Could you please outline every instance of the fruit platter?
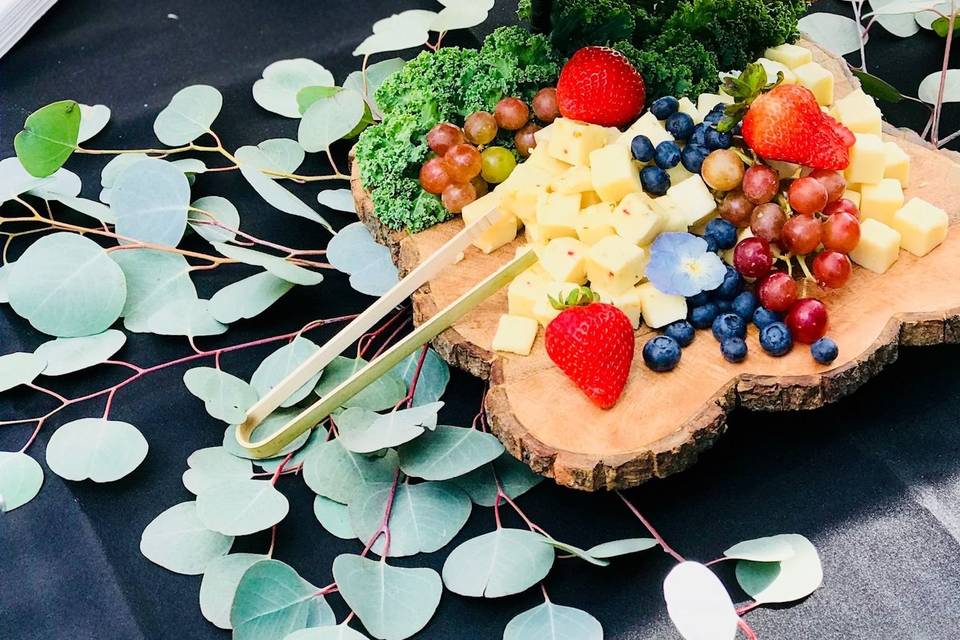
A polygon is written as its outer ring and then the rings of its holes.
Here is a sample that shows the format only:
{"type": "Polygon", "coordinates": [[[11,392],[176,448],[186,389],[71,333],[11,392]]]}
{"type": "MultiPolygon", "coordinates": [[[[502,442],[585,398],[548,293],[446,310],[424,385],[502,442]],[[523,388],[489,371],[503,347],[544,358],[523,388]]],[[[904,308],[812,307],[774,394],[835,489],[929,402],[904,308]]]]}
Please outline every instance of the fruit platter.
{"type": "Polygon", "coordinates": [[[415,322],[423,323],[521,252],[536,251],[538,262],[435,339],[434,346],[447,361],[489,382],[484,408],[490,426],[512,454],[562,485],[588,491],[629,487],[686,469],[726,431],[728,414],[737,407],[767,411],[813,409],[850,394],[896,358],[899,346],[960,342],[960,282],[948,276],[960,255],[958,158],[882,121],[881,111],[839,58],[802,38],[768,47],[741,69],[720,75],[717,89],[684,96],[648,95],[643,75],[628,58],[610,47],[584,46],[565,61],[556,84],[498,99],[494,108],[437,123],[424,138],[429,149],[419,167],[419,185],[444,207],[448,221],[402,227],[380,214],[385,205],[365,164],[365,133],[354,153],[352,188],[361,220],[391,252],[402,274],[409,272],[473,221],[496,210],[495,221],[452,266],[413,296],[415,322]]]}

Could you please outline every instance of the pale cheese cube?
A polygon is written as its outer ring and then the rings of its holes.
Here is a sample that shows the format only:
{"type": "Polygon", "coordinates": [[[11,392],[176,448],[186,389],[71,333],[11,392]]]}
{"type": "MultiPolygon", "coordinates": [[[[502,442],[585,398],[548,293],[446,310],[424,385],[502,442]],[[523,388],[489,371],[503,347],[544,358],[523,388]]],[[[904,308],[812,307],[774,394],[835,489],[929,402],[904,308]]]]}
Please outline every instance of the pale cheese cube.
{"type": "Polygon", "coordinates": [[[885,158],[884,177],[897,179],[905,190],[909,187],[910,175],[910,157],[896,142],[890,141],[886,141],[884,145],[885,158]]]}
{"type": "Polygon", "coordinates": [[[560,301],[564,301],[571,292],[580,286],[574,283],[554,282],[546,284],[543,296],[536,302],[533,308],[533,314],[536,319],[544,328],[555,318],[562,312],[555,308],[550,300],[550,298],[560,301]]]}
{"type": "Polygon", "coordinates": [[[629,194],[621,202],[612,213],[612,221],[618,235],[636,245],[643,246],[650,244],[662,230],[665,222],[664,217],[650,208],[642,197],[637,194],[629,194]]]}
{"type": "Polygon", "coordinates": [[[578,239],[587,246],[595,244],[600,240],[616,233],[612,223],[612,217],[613,205],[601,202],[581,210],[577,220],[576,230],[578,239]]]}
{"type": "Polygon", "coordinates": [[[576,239],[568,237],[552,239],[546,246],[538,252],[540,264],[554,280],[582,284],[587,282],[586,265],[586,258],[588,247],[576,239]]]}
{"type": "Polygon", "coordinates": [[[623,133],[616,127],[605,127],[607,134],[607,144],[615,144],[619,138],[623,133]]]}
{"type": "Polygon", "coordinates": [[[691,117],[695,124],[700,124],[703,120],[703,116],[695,104],[687,97],[681,97],[679,100],[679,112],[685,113],[691,117]]]}
{"type": "Polygon", "coordinates": [[[626,195],[633,192],[642,191],[638,168],[634,163],[629,148],[618,145],[610,145],[590,153],[592,187],[604,202],[618,203],[626,195]]]}
{"type": "Polygon", "coordinates": [[[592,285],[615,295],[626,291],[642,280],[646,266],[646,251],[614,234],[600,240],[589,249],[587,261],[587,276],[592,285]]]}
{"type": "Polygon", "coordinates": [[[606,128],[565,118],[561,118],[554,121],[555,129],[550,138],[548,146],[549,153],[554,159],[574,165],[588,165],[590,153],[606,145],[607,141],[607,133],[606,128]]]}
{"type": "MultiPolygon", "coordinates": [[[[488,254],[513,241],[517,236],[518,222],[516,216],[501,209],[499,217],[493,224],[474,239],[472,244],[483,252],[488,254]]],[[[461,215],[466,226],[481,218],[500,206],[500,197],[497,191],[493,191],[465,206],[461,215]]]]}
{"type": "Polygon", "coordinates": [[[580,194],[581,200],[581,209],[585,209],[603,202],[602,198],[596,192],[591,189],[580,194]]]}
{"type": "Polygon", "coordinates": [[[712,194],[700,175],[696,175],[678,184],[670,187],[666,196],[681,210],[686,214],[687,226],[694,226],[714,213],[716,209],[716,203],[712,194]]]}
{"type": "Polygon", "coordinates": [[[726,94],[718,94],[704,93],[699,95],[697,103],[697,109],[704,117],[718,104],[733,104],[734,100],[732,97],[726,94]]]}
{"type": "Polygon", "coordinates": [[[809,89],[816,96],[817,100],[820,105],[829,105],[833,103],[834,99],[834,75],[828,70],[821,65],[815,62],[810,62],[793,69],[793,71],[799,84],[809,89]]]}
{"type": "Polygon", "coordinates": [[[859,209],[861,202],[861,195],[859,191],[853,190],[849,188],[843,192],[842,198],[849,200],[855,204],[859,209]]]}
{"type": "Polygon", "coordinates": [[[534,133],[534,137],[537,147],[547,144],[552,136],[554,129],[554,123],[552,123],[538,130],[534,133]]]}
{"type": "Polygon", "coordinates": [[[899,256],[901,234],[896,230],[873,218],[867,218],[861,222],[860,228],[861,234],[859,244],[849,255],[851,260],[869,270],[880,274],[884,273],[892,266],[899,256]]]}
{"type": "Polygon", "coordinates": [[[788,179],[793,179],[799,177],[802,171],[802,166],[800,165],[783,161],[767,160],[767,163],[778,172],[781,180],[788,179]]]}
{"type": "Polygon", "coordinates": [[[764,53],[764,57],[782,64],[792,69],[803,65],[812,62],[812,52],[804,47],[792,44],[786,43],[775,47],[766,49],[764,53]]]}
{"type": "Polygon", "coordinates": [[[891,226],[901,234],[900,247],[917,256],[924,256],[944,241],[948,234],[949,218],[945,211],[920,198],[914,197],[893,216],[891,226]]]}
{"type": "Polygon", "coordinates": [[[861,189],[861,202],[859,206],[862,217],[876,219],[890,226],[894,214],[904,206],[904,196],[900,182],[892,178],[885,178],[876,184],[862,184],[861,189]]]}
{"type": "Polygon", "coordinates": [[[498,186],[493,193],[501,194],[501,207],[518,218],[525,224],[535,223],[536,219],[536,209],[540,196],[545,193],[553,177],[549,172],[532,164],[528,161],[516,167],[508,179],[498,186]]]}
{"type": "Polygon", "coordinates": [[[874,184],[879,183],[883,178],[885,166],[885,152],[881,138],[877,135],[872,134],[856,133],[856,143],[849,149],[849,164],[845,173],[847,182],[874,184]]]}
{"type": "Polygon", "coordinates": [[[549,240],[561,237],[576,237],[576,224],[580,208],[580,194],[565,195],[556,193],[546,193],[541,195],[538,201],[536,212],[536,224],[543,240],[549,240]]]}
{"type": "Polygon", "coordinates": [[[779,74],[783,73],[783,84],[797,84],[797,77],[791,69],[785,64],[767,58],[761,57],[756,62],[762,66],[766,72],[768,82],[772,83],[776,81],[779,74]]]}
{"type": "Polygon", "coordinates": [[[615,306],[627,316],[635,330],[639,328],[642,314],[642,293],[639,287],[634,287],[623,293],[611,296],[609,302],[615,306]]]}
{"type": "Polygon", "coordinates": [[[549,143],[541,147],[535,147],[526,161],[520,165],[534,167],[538,168],[548,173],[552,178],[561,175],[574,165],[554,158],[549,152],[549,143]]]}
{"type": "Polygon", "coordinates": [[[640,193],[638,194],[643,200],[653,211],[658,213],[664,221],[663,232],[671,231],[684,232],[688,230],[688,215],[686,209],[679,206],[671,199],[665,195],[655,198],[651,198],[647,193],[640,193]]]}
{"type": "Polygon", "coordinates": [[[690,173],[682,164],[678,164],[666,171],[670,179],[671,185],[677,185],[697,174],[690,173]]]}
{"type": "Polygon", "coordinates": [[[684,296],[664,294],[651,283],[645,283],[636,288],[641,302],[643,319],[646,324],[652,328],[659,328],[687,317],[687,304],[684,296]]]}
{"type": "Polygon", "coordinates": [[[507,288],[508,310],[510,315],[534,318],[533,309],[535,304],[546,295],[546,287],[552,280],[544,270],[543,275],[537,271],[532,271],[532,267],[516,277],[507,288]]]}
{"type": "Polygon", "coordinates": [[[623,133],[617,138],[617,144],[626,147],[629,151],[633,139],[638,135],[645,135],[650,139],[654,147],[664,141],[674,141],[673,137],[656,118],[651,112],[647,111],[632,125],[623,133]]]}
{"type": "Polygon", "coordinates": [[[582,165],[570,167],[567,171],[552,180],[548,188],[553,192],[566,195],[573,194],[579,194],[593,190],[593,185],[591,179],[591,169],[582,165]]]}
{"type": "Polygon", "coordinates": [[[882,128],[882,115],[873,98],[864,93],[861,88],[836,101],[834,108],[835,118],[855,133],[862,133],[880,135],[882,128]]]}
{"type": "Polygon", "coordinates": [[[529,354],[535,341],[538,329],[538,322],[532,318],[505,314],[500,317],[497,330],[492,341],[492,347],[494,351],[507,352],[525,356],[529,354]]]}

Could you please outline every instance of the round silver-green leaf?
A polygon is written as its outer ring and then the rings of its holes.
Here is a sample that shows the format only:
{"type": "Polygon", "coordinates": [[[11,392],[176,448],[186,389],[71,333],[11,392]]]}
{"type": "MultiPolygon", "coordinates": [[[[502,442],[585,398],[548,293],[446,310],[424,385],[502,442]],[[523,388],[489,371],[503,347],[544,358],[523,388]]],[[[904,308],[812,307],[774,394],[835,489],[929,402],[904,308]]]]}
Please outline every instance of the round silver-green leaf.
{"type": "MultiPolygon", "coordinates": [[[[395,371],[391,370],[383,375],[352,398],[344,403],[343,407],[359,407],[374,411],[379,411],[393,408],[399,401],[405,397],[407,391],[405,383],[395,371]]],[[[322,397],[334,389],[368,363],[362,358],[348,358],[338,355],[324,370],[314,391],[318,396],[322,397]]]]}
{"type": "Polygon", "coordinates": [[[790,602],[804,598],[814,592],[822,584],[823,572],[819,556],[813,544],[804,536],[797,534],[782,534],[774,537],[787,542],[793,548],[794,554],[781,562],[758,562],[743,560],[737,563],[736,572],[737,580],[743,590],[761,604],[790,602]]]}
{"type": "Polygon", "coordinates": [[[269,480],[238,479],[224,481],[205,490],[197,496],[197,514],[200,520],[207,528],[225,535],[240,536],[250,534],[267,529],[281,521],[289,512],[289,503],[286,497],[276,489],[269,480]]]}
{"type": "Polygon", "coordinates": [[[739,620],[730,597],[717,576],[704,565],[694,562],[682,562],[673,568],[663,582],[663,591],[669,616],[682,637],[686,640],[735,640],[739,620]]]}
{"type": "Polygon", "coordinates": [[[242,247],[220,243],[214,243],[215,248],[223,255],[249,265],[262,267],[274,275],[295,284],[306,285],[312,285],[319,284],[323,279],[322,274],[311,271],[287,261],[281,257],[242,247]]]}
{"type": "Polygon", "coordinates": [[[602,559],[607,559],[639,552],[647,550],[656,547],[658,544],[656,540],[652,538],[630,538],[602,543],[587,550],[586,553],[595,558],[602,559]]]}
{"type": "Polygon", "coordinates": [[[245,381],[219,369],[208,367],[196,367],[186,371],[183,377],[187,389],[195,396],[204,401],[206,411],[213,417],[228,423],[240,423],[245,419],[247,410],[259,399],[257,392],[245,381]]]}
{"type": "Polygon", "coordinates": [[[121,349],[126,341],[126,336],[122,331],[111,329],[97,335],[74,338],[60,338],[43,343],[36,349],[35,353],[46,360],[47,364],[43,371],[44,376],[59,376],[68,374],[98,365],[109,359],[121,349]]]}
{"type": "Polygon", "coordinates": [[[422,435],[425,430],[436,428],[437,412],[444,403],[434,403],[423,407],[394,411],[382,415],[357,407],[348,408],[336,417],[339,430],[339,438],[345,448],[356,453],[372,453],[383,449],[395,447],[415,439],[422,435]]]}
{"type": "Polygon", "coordinates": [[[0,513],[9,512],[27,503],[37,495],[42,485],[44,477],[42,469],[38,463],[31,457],[21,452],[10,452],[2,451],[0,455],[0,513]]]}
{"type": "Polygon", "coordinates": [[[210,311],[214,318],[220,322],[228,324],[241,320],[255,317],[266,310],[296,285],[292,283],[265,271],[226,286],[213,295],[210,301],[210,311]]]}
{"type": "Polygon", "coordinates": [[[190,185],[183,172],[169,162],[151,157],[132,164],[121,172],[116,179],[111,196],[111,207],[117,219],[116,228],[117,234],[126,238],[122,243],[142,242],[175,247],[184,235],[190,203],[190,185]]]}
{"type": "Polygon", "coordinates": [[[318,494],[314,501],[314,514],[323,528],[336,537],[341,539],[350,540],[356,538],[353,529],[347,505],[341,504],[318,494]]]}
{"type": "Polygon", "coordinates": [[[724,557],[742,560],[749,560],[759,562],[777,562],[789,559],[795,554],[793,544],[782,536],[772,536],[739,542],[724,551],[724,557]]]}
{"type": "MultiPolygon", "coordinates": [[[[275,433],[299,413],[297,409],[291,410],[278,410],[272,413],[259,424],[251,437],[254,441],[259,440],[275,433]]],[[[248,459],[254,459],[252,453],[240,445],[236,436],[236,425],[231,425],[224,431],[223,445],[225,449],[235,456],[248,459]]],[[[311,437],[311,431],[306,431],[296,438],[292,442],[282,449],[278,456],[282,458],[288,454],[297,451],[306,444],[311,437]]]]}
{"type": "Polygon", "coordinates": [[[395,451],[389,450],[382,456],[370,456],[352,453],[343,448],[340,442],[335,439],[320,444],[304,461],[303,472],[304,480],[311,490],[320,495],[344,504],[351,502],[358,490],[367,483],[386,482],[391,481],[398,468],[399,462],[395,451]]]}
{"type": "Polygon", "coordinates": [[[310,86],[332,86],[334,82],[333,75],[321,65],[309,59],[299,58],[277,61],[267,66],[262,73],[263,77],[255,82],[252,89],[254,100],[264,109],[289,118],[300,118],[300,113],[295,99],[299,89],[310,86]]]}
{"type": "Polygon", "coordinates": [[[228,553],[234,538],[210,530],[203,526],[196,514],[196,502],[190,501],[177,504],[160,514],[147,526],[142,535],[140,545],[140,552],[151,561],[171,571],[187,575],[201,575],[211,561],[228,553]]]}
{"type": "Polygon", "coordinates": [[[398,271],[391,259],[389,249],[375,242],[363,223],[357,222],[344,227],[329,242],[327,248],[327,260],[337,269],[350,275],[350,284],[355,290],[368,295],[381,296],[398,282],[398,271]]]}
{"type": "Polygon", "coordinates": [[[475,503],[481,506],[490,507],[494,506],[497,493],[497,479],[507,496],[513,499],[525,493],[543,481],[543,477],[534,473],[528,466],[514,458],[509,452],[505,452],[491,464],[485,465],[465,475],[452,479],[453,483],[464,489],[475,503]]]}
{"type": "Polygon", "coordinates": [[[134,471],[144,460],[148,451],[148,444],[141,432],[129,423],[98,418],[84,418],[64,424],[53,433],[46,448],[46,461],[51,470],[59,476],[69,480],[79,481],[87,479],[100,483],[116,481],[134,471]]]}
{"type": "Polygon", "coordinates": [[[188,469],[184,472],[182,479],[184,486],[192,493],[197,495],[224,481],[236,479],[250,479],[253,471],[251,461],[233,455],[223,447],[210,447],[195,451],[187,458],[188,469]]]}
{"type": "Polygon", "coordinates": [[[547,601],[514,617],[504,629],[503,640],[603,640],[603,630],[599,621],[587,612],[575,608],[557,605],[547,601]]]}
{"type": "Polygon", "coordinates": [[[317,100],[304,113],[298,129],[298,142],[306,152],[319,152],[327,150],[332,143],[346,136],[359,124],[364,115],[365,103],[362,96],[355,91],[347,89],[338,92],[331,96],[317,100]]]}
{"type": "Polygon", "coordinates": [[[222,629],[232,629],[230,614],[236,590],[243,575],[253,564],[267,559],[266,555],[245,553],[235,553],[216,558],[207,565],[200,585],[199,600],[201,613],[209,622],[222,629]]]}
{"type": "Polygon", "coordinates": [[[81,116],[77,143],[81,143],[97,135],[108,124],[111,114],[111,110],[105,105],[99,104],[93,105],[79,104],[81,116]]]}
{"type": "MultiPolygon", "coordinates": [[[[298,336],[291,342],[279,348],[264,359],[254,372],[251,378],[251,384],[260,396],[264,396],[317,351],[319,347],[309,339],[298,336]]],[[[286,408],[294,405],[307,397],[322,374],[318,373],[309,380],[305,384],[284,400],[280,407],[286,408]]]]}
{"type": "Polygon", "coordinates": [[[393,371],[400,376],[408,388],[413,384],[413,378],[417,375],[417,385],[413,400],[413,406],[419,406],[438,401],[443,396],[450,379],[450,369],[446,362],[432,349],[428,349],[418,374],[417,367],[420,359],[421,351],[416,351],[398,364],[393,371]]]}
{"type": "Polygon", "coordinates": [[[468,540],[454,549],[445,561],[442,574],[444,583],[449,590],[464,596],[495,598],[519,593],[536,584],[548,574],[554,562],[555,554],[542,535],[530,531],[508,528],[499,528],[494,531],[468,540]]]}
{"type": "Polygon", "coordinates": [[[180,301],[198,300],[197,290],[190,277],[190,266],[183,255],[152,249],[131,249],[111,252],[110,256],[122,271],[126,281],[127,291],[126,301],[122,312],[125,328],[134,332],[149,332],[152,317],[167,305],[180,301]]]}
{"type": "Polygon", "coordinates": [[[269,176],[263,173],[264,170],[274,171],[283,170],[277,168],[275,162],[262,149],[252,146],[243,146],[235,152],[241,173],[254,190],[271,206],[283,212],[305,218],[320,224],[330,232],[334,233],[332,226],[320,215],[292,193],[275,181],[276,176],[269,176]]]}
{"type": "Polygon", "coordinates": [[[493,435],[469,428],[439,425],[434,431],[400,447],[399,452],[401,469],[408,475],[429,480],[447,480],[470,472],[498,458],[504,451],[503,445],[493,435]]]}
{"type": "Polygon", "coordinates": [[[46,361],[43,357],[33,353],[18,352],[0,356],[0,393],[21,385],[30,384],[43,370],[46,366],[46,361]]]}
{"type": "Polygon", "coordinates": [[[234,240],[236,236],[235,230],[240,227],[240,218],[239,213],[235,206],[227,199],[219,196],[206,196],[198,199],[191,204],[188,219],[190,226],[202,237],[212,243],[224,243],[234,240]]]}
{"type": "Polygon", "coordinates": [[[180,146],[190,143],[202,135],[209,132],[222,107],[223,98],[218,90],[208,85],[192,85],[177,92],[166,107],[159,113],[154,123],[154,132],[160,141],[169,146],[180,146]]]}

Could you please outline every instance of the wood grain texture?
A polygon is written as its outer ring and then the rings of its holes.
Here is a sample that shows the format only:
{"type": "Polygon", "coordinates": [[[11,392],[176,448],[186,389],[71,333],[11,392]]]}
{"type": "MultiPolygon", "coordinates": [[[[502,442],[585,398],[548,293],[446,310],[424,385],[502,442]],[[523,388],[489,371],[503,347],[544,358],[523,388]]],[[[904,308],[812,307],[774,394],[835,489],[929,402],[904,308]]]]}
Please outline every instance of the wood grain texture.
{"type": "MultiPolygon", "coordinates": [[[[515,457],[562,485],[588,491],[631,487],[655,477],[664,477],[689,467],[727,428],[726,415],[738,406],[754,410],[778,411],[816,408],[850,394],[897,358],[899,345],[927,345],[960,342],[960,278],[954,277],[960,254],[960,155],[930,148],[914,132],[885,127],[884,138],[896,141],[911,157],[913,176],[905,197],[921,197],[948,211],[953,226],[945,242],[923,259],[902,251],[897,263],[883,276],[856,267],[849,283],[840,291],[824,291],[811,286],[807,293],[820,297],[830,309],[829,335],[840,345],[840,356],[830,367],[816,364],[803,344],[781,359],[769,357],[760,348],[755,330],[747,338],[751,354],[742,365],[727,364],[710,332],[700,332],[674,371],[666,374],[651,372],[637,356],[622,398],[614,408],[605,411],[593,406],[547,358],[540,335],[530,357],[492,353],[490,346],[499,316],[506,311],[506,293],[500,291],[435,340],[434,346],[445,360],[490,382],[485,404],[491,428],[515,457]]],[[[487,256],[472,247],[458,265],[419,290],[413,297],[415,323],[429,318],[511,257],[519,240],[487,256]]],[[[414,235],[389,231],[380,225],[354,165],[353,187],[360,217],[379,241],[389,246],[403,274],[463,228],[456,219],[414,235]]],[[[843,63],[811,43],[802,43],[813,50],[815,59],[836,74],[836,98],[846,95],[858,85],[843,63]]],[[[643,327],[636,337],[637,353],[654,332],[643,327]]]]}

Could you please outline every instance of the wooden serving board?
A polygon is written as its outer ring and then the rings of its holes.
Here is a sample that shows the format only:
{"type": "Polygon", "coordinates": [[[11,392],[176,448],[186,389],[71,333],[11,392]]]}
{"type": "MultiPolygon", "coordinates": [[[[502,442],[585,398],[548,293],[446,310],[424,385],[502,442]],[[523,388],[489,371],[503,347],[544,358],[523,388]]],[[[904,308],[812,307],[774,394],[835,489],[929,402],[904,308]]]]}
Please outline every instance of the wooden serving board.
{"type": "MultiPolygon", "coordinates": [[[[597,409],[547,357],[540,334],[530,357],[493,353],[489,347],[500,315],[508,309],[505,290],[492,297],[434,340],[434,348],[450,363],[490,382],[485,405],[492,429],[514,456],[561,485],[584,490],[626,488],[685,469],[726,430],[726,415],[737,407],[769,411],[812,409],[850,394],[897,357],[899,345],[925,345],[960,342],[960,205],[960,154],[934,150],[913,132],[885,126],[884,138],[896,141],[912,158],[911,183],[905,197],[919,196],[948,211],[952,226],[946,242],[922,259],[903,251],[897,263],[883,276],[856,267],[849,283],[840,291],[823,291],[812,286],[809,292],[825,301],[830,315],[829,335],[839,344],[840,356],[831,366],[817,365],[803,344],[781,359],[764,354],[754,328],[748,333],[749,356],[743,364],[727,364],[710,332],[700,331],[675,370],[661,375],[646,368],[638,354],[654,331],[642,326],[636,337],[636,357],[626,389],[618,404],[610,410],[597,409]]],[[[413,295],[414,321],[421,324],[512,257],[520,239],[488,256],[471,247],[462,261],[413,295]]],[[[458,218],[414,235],[389,231],[380,224],[354,164],[352,185],[360,217],[379,241],[390,248],[403,275],[463,228],[458,218]]],[[[801,43],[814,51],[814,59],[835,72],[837,99],[859,86],[844,63],[810,42],[801,43]]]]}

